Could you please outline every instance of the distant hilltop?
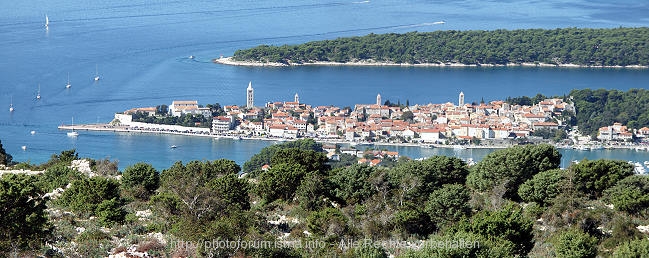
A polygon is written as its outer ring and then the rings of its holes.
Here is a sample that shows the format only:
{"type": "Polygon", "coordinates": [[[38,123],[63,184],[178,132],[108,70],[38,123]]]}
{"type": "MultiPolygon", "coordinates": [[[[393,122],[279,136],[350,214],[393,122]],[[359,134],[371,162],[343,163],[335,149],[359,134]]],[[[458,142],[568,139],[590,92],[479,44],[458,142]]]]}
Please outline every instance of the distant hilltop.
{"type": "Polygon", "coordinates": [[[478,31],[457,31],[413,32],[402,34],[371,34],[360,37],[352,37],[310,42],[298,45],[271,46],[263,45],[243,50],[237,50],[231,58],[218,58],[213,61],[223,64],[265,66],[318,64],[331,65],[420,65],[426,66],[539,65],[578,67],[649,67],[649,27],[636,28],[593,29],[571,28],[546,30],[541,29],[478,31]]]}

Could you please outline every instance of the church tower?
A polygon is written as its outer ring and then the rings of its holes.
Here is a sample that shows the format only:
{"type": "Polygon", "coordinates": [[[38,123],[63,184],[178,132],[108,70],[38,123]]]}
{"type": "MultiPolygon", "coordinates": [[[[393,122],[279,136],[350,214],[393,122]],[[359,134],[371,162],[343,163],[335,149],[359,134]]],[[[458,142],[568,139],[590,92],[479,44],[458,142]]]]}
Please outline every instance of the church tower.
{"type": "Polygon", "coordinates": [[[299,103],[299,97],[297,93],[296,93],[294,97],[294,102],[299,103]]]}
{"type": "Polygon", "coordinates": [[[254,91],[251,85],[251,83],[250,81],[247,90],[247,101],[246,106],[247,108],[251,108],[254,107],[254,91]]]}
{"type": "Polygon", "coordinates": [[[382,105],[381,100],[381,95],[379,94],[377,94],[376,100],[376,104],[380,106],[382,105]]]}
{"type": "Polygon", "coordinates": [[[462,92],[460,92],[459,97],[458,105],[461,107],[464,106],[464,93],[462,92]]]}

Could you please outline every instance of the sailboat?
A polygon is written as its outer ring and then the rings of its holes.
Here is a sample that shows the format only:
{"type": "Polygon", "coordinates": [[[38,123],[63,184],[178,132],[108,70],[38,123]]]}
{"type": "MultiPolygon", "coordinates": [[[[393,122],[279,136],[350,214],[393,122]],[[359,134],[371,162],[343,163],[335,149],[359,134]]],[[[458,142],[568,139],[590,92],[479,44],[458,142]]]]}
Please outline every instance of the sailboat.
{"type": "Polygon", "coordinates": [[[66,85],[66,88],[70,88],[71,87],[69,73],[68,74],[68,81],[66,85]]]}
{"type": "Polygon", "coordinates": [[[96,76],[94,77],[94,81],[99,81],[100,80],[100,76],[98,74],[98,68],[96,64],[96,76]]]}
{"type": "Polygon", "coordinates": [[[75,137],[79,135],[78,132],[74,131],[74,120],[72,116],[72,120],[71,129],[73,131],[67,132],[67,136],[71,137],[75,137]]]}
{"type": "Polygon", "coordinates": [[[49,19],[47,15],[45,15],[45,20],[46,20],[45,24],[45,28],[48,29],[49,27],[49,19]]]}
{"type": "Polygon", "coordinates": [[[9,111],[12,112],[14,111],[13,102],[13,97],[11,97],[11,101],[9,111]]]}
{"type": "Polygon", "coordinates": [[[41,99],[40,90],[40,83],[38,86],[38,90],[37,94],[36,99],[39,100],[41,99]]]}

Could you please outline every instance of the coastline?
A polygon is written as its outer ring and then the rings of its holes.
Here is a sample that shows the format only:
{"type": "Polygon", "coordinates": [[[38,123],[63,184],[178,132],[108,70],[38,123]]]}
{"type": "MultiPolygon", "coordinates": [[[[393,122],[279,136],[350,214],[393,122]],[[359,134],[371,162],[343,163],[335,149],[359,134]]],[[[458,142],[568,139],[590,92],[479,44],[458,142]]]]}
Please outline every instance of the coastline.
{"type": "MultiPolygon", "coordinates": [[[[184,132],[163,130],[157,130],[133,128],[126,126],[117,126],[109,124],[81,124],[77,125],[62,125],[58,126],[59,130],[91,131],[100,132],[133,133],[158,134],[179,135],[187,136],[206,137],[215,139],[226,138],[234,140],[257,140],[283,142],[297,140],[290,138],[278,138],[266,137],[246,136],[235,134],[211,134],[184,132]]],[[[329,144],[348,144],[352,146],[355,144],[363,144],[363,147],[388,146],[415,147],[425,148],[429,146],[433,148],[460,149],[502,149],[518,145],[514,144],[488,145],[451,145],[424,143],[402,143],[374,142],[362,143],[347,141],[343,139],[310,138],[317,142],[329,144]]],[[[607,149],[636,149],[638,145],[606,145],[607,149]]],[[[568,147],[575,149],[570,146],[561,146],[553,144],[557,149],[564,149],[568,147]]],[[[366,149],[358,147],[358,150],[366,149]]],[[[305,139],[310,137],[308,137],[299,139],[305,139]]]]}
{"type": "Polygon", "coordinates": [[[488,67],[550,67],[573,68],[607,68],[630,69],[644,69],[649,68],[649,66],[636,65],[624,66],[592,66],[572,64],[559,64],[537,63],[509,63],[504,65],[490,64],[472,64],[450,63],[433,63],[415,64],[403,63],[381,62],[376,62],[372,60],[365,61],[349,62],[342,63],[338,62],[329,62],[321,61],[309,63],[291,63],[287,64],[281,63],[264,62],[254,61],[236,61],[231,58],[233,57],[223,57],[212,59],[212,62],[219,64],[238,66],[267,67],[307,66],[381,66],[404,67],[488,67]]]}

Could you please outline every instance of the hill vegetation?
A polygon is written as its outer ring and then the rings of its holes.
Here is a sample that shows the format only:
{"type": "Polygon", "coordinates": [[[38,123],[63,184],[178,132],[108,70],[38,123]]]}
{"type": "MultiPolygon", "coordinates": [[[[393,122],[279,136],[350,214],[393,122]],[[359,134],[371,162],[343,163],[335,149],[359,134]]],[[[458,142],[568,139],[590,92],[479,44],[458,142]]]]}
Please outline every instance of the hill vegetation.
{"type": "MultiPolygon", "coordinates": [[[[454,157],[436,156],[420,161],[399,159],[388,166],[373,167],[361,164],[339,166],[326,159],[321,145],[309,139],[268,146],[244,166],[251,172],[242,178],[240,165],[228,160],[178,162],[160,172],[144,162],[129,166],[118,178],[116,170],[95,174],[83,173],[70,168],[71,160],[79,158],[74,150],[65,151],[40,166],[22,162],[15,166],[25,169],[46,169],[39,175],[5,175],[0,178],[0,256],[101,257],[120,252],[145,252],[156,257],[387,257],[475,257],[550,256],[593,257],[597,256],[642,257],[649,255],[646,226],[649,222],[649,182],[646,176],[633,175],[633,166],[624,161],[604,160],[583,161],[564,170],[558,169],[561,155],[554,147],[547,145],[529,145],[494,151],[473,167],[454,157]],[[271,165],[268,169],[261,169],[260,164],[271,165]]],[[[99,162],[90,160],[97,170],[99,162]]]]}
{"type": "MultiPolygon", "coordinates": [[[[574,102],[576,114],[569,112],[563,114],[571,126],[578,126],[580,132],[585,135],[597,136],[599,128],[613,125],[613,123],[621,123],[631,129],[639,129],[643,127],[649,127],[649,90],[643,89],[631,89],[627,91],[600,89],[574,89],[569,94],[562,97],[566,101],[570,101],[574,102]]],[[[511,104],[524,105],[534,105],[547,98],[540,93],[533,97],[524,96],[520,97],[508,97],[505,101],[511,104]]]]}
{"type": "Polygon", "coordinates": [[[649,65],[649,28],[584,29],[580,28],[567,28],[563,29],[536,29],[480,31],[457,31],[413,32],[402,34],[371,34],[360,37],[350,37],[331,40],[315,41],[297,45],[270,46],[264,45],[244,50],[237,50],[232,57],[236,61],[253,61],[283,63],[308,63],[322,61],[343,63],[365,61],[416,64],[446,64],[446,63],[503,65],[513,63],[573,64],[588,66],[610,66],[649,65]]]}
{"type": "Polygon", "coordinates": [[[632,89],[627,91],[599,89],[595,90],[587,89],[571,91],[569,95],[573,98],[576,110],[576,121],[581,133],[589,135],[597,135],[599,127],[609,126],[616,122],[620,123],[634,129],[639,129],[649,125],[649,91],[645,89],[632,89]]]}

